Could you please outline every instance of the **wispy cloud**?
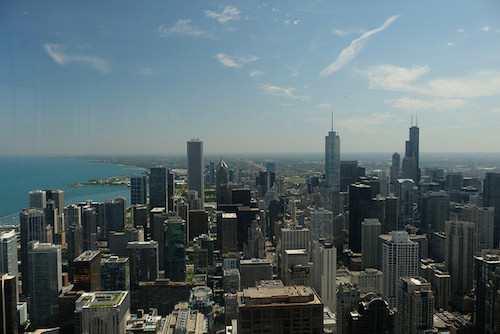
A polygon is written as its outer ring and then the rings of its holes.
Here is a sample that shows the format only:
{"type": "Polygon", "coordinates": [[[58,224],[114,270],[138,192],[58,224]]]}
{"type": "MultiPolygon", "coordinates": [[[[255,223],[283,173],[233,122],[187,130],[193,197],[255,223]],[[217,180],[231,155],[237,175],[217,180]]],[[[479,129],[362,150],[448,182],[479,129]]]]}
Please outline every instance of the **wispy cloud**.
{"type": "Polygon", "coordinates": [[[144,67],[139,70],[139,73],[146,76],[157,75],[158,73],[152,69],[147,67],[144,67]]]}
{"type": "Polygon", "coordinates": [[[455,44],[453,42],[449,42],[448,41],[447,46],[452,46],[455,44]]]}
{"type": "Polygon", "coordinates": [[[212,38],[213,34],[192,25],[190,19],[181,19],[176,22],[172,27],[168,28],[161,24],[158,30],[159,34],[164,37],[171,35],[179,34],[191,36],[206,37],[212,38]]]}
{"type": "Polygon", "coordinates": [[[322,104],[318,104],[317,107],[317,108],[322,109],[331,109],[332,107],[333,106],[329,103],[320,103],[322,104]]]}
{"type": "Polygon", "coordinates": [[[408,68],[391,65],[379,65],[361,73],[367,77],[370,89],[381,89],[386,90],[419,93],[423,95],[444,98],[467,98],[500,95],[500,71],[492,70],[475,72],[467,76],[443,78],[436,78],[425,81],[420,80],[422,76],[430,71],[429,66],[415,66],[408,68]]]}
{"type": "Polygon", "coordinates": [[[237,68],[242,68],[244,64],[250,63],[259,59],[260,58],[252,55],[246,55],[240,56],[230,55],[222,53],[218,53],[215,57],[223,66],[237,68]]]}
{"type": "Polygon", "coordinates": [[[340,29],[336,28],[338,29],[333,29],[332,32],[335,35],[341,37],[343,37],[350,34],[357,33],[364,33],[365,31],[361,29],[357,28],[340,29]]]}
{"type": "Polygon", "coordinates": [[[426,100],[416,99],[408,97],[402,97],[397,100],[388,100],[385,102],[395,108],[411,111],[425,110],[442,111],[459,108],[464,106],[466,102],[462,99],[430,99],[426,100]]]}
{"type": "Polygon", "coordinates": [[[393,65],[379,65],[381,66],[370,67],[368,70],[360,72],[368,78],[369,82],[369,87],[372,89],[379,89],[399,91],[413,91],[418,90],[413,85],[414,82],[423,75],[429,72],[430,68],[427,66],[414,66],[410,68],[401,67],[393,65]]]}
{"type": "Polygon", "coordinates": [[[487,32],[490,31],[490,27],[488,26],[483,26],[485,27],[481,28],[481,31],[487,32]]]}
{"type": "Polygon", "coordinates": [[[399,16],[392,16],[385,21],[383,25],[375,29],[364,32],[360,37],[352,41],[350,45],[341,51],[336,60],[334,61],[324,69],[320,72],[320,76],[324,77],[330,75],[339,70],[352,61],[356,56],[363,48],[366,40],[372,36],[388,28],[393,22],[397,20],[399,16]]]}
{"type": "Polygon", "coordinates": [[[304,95],[296,95],[295,92],[296,89],[291,87],[285,88],[283,88],[278,86],[267,84],[265,84],[261,86],[265,93],[272,96],[284,97],[301,100],[306,100],[310,98],[310,96],[304,95]]]}
{"type": "Polygon", "coordinates": [[[46,52],[54,61],[60,65],[65,65],[72,62],[81,63],[88,65],[102,73],[107,74],[111,72],[111,70],[106,60],[102,58],[90,55],[71,53],[65,51],[63,46],[53,43],[47,43],[42,46],[46,52]]]}
{"type": "Polygon", "coordinates": [[[265,75],[265,72],[264,72],[260,70],[252,70],[249,74],[250,77],[259,77],[265,75]]]}
{"type": "Polygon", "coordinates": [[[206,17],[214,19],[218,21],[219,23],[224,24],[230,21],[235,21],[240,20],[240,16],[241,12],[242,11],[237,8],[229,5],[226,5],[220,13],[213,11],[209,10],[205,10],[204,12],[206,17]]]}
{"type": "Polygon", "coordinates": [[[457,30],[457,32],[462,33],[466,32],[465,31],[465,29],[461,28],[457,30]]]}

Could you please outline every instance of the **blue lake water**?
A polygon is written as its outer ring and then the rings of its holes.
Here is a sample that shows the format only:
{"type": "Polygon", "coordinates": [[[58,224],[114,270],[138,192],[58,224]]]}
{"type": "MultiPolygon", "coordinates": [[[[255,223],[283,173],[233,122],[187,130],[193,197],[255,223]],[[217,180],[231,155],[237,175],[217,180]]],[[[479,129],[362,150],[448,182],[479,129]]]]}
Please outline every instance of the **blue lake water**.
{"type": "Polygon", "coordinates": [[[62,189],[65,193],[65,205],[81,202],[86,200],[101,201],[122,196],[127,199],[127,204],[130,203],[130,191],[129,187],[113,186],[70,187],[66,185],[77,183],[84,183],[91,179],[103,179],[118,175],[126,175],[141,174],[144,170],[131,167],[100,163],[77,159],[65,159],[41,157],[0,157],[0,224],[19,224],[19,217],[18,212],[28,206],[28,191],[39,189],[62,189]]]}

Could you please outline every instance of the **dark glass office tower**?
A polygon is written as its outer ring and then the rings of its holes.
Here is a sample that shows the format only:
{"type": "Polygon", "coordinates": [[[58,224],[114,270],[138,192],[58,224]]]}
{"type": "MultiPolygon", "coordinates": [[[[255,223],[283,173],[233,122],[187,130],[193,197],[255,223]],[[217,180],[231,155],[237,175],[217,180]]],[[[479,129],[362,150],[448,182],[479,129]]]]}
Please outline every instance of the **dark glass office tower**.
{"type": "Polygon", "coordinates": [[[370,218],[371,208],[371,202],[372,198],[371,193],[371,187],[364,184],[353,184],[349,186],[349,247],[353,252],[357,253],[361,252],[361,224],[365,218],[370,218]]]}
{"type": "Polygon", "coordinates": [[[419,129],[416,125],[409,128],[409,139],[406,143],[405,156],[403,160],[403,177],[412,179],[417,185],[420,179],[419,156],[419,129]]]}
{"type": "Polygon", "coordinates": [[[483,207],[494,207],[494,246],[497,247],[500,242],[500,173],[486,173],[484,182],[483,197],[483,207]]]}
{"type": "Polygon", "coordinates": [[[201,208],[205,207],[204,206],[204,169],[203,146],[203,142],[198,139],[193,139],[187,142],[187,168],[188,186],[188,190],[197,190],[199,198],[201,202],[201,208]]]}

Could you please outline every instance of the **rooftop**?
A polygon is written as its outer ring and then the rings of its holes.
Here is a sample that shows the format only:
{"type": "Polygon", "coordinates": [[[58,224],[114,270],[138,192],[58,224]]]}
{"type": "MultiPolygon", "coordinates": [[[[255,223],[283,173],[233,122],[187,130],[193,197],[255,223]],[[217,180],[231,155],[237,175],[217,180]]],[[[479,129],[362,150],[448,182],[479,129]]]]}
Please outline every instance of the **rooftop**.
{"type": "Polygon", "coordinates": [[[122,302],[128,294],[128,291],[114,291],[106,292],[100,291],[102,292],[92,292],[84,293],[76,302],[77,308],[108,308],[120,306],[122,302]]]}
{"type": "Polygon", "coordinates": [[[240,307],[245,306],[282,304],[317,304],[321,306],[322,302],[311,287],[303,286],[277,286],[275,287],[253,287],[245,289],[241,292],[238,292],[238,304],[240,307]]]}

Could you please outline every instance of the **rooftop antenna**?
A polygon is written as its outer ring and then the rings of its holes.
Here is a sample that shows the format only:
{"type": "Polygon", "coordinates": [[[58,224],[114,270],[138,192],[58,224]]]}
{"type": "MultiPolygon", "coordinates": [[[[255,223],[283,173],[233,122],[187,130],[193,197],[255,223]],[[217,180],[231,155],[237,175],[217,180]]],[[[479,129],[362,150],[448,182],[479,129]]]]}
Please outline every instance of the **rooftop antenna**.
{"type": "Polygon", "coordinates": [[[416,125],[418,128],[418,114],[415,115],[416,119],[416,125]]]}
{"type": "Polygon", "coordinates": [[[334,125],[334,113],[332,109],[331,114],[331,130],[333,133],[334,125]]]}
{"type": "Polygon", "coordinates": [[[413,115],[411,115],[411,127],[413,127],[413,115]]]}

